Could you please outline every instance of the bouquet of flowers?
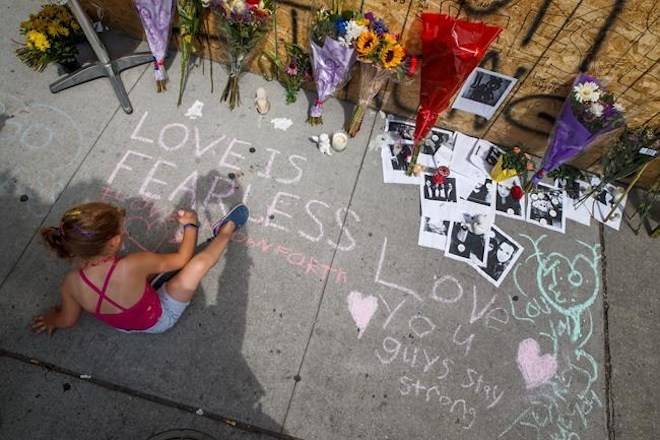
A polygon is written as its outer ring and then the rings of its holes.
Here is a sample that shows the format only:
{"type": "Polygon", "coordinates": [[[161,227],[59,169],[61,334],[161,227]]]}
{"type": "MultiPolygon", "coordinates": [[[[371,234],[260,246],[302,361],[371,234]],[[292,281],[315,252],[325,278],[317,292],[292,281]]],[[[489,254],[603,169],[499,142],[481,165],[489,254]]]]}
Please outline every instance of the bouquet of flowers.
{"type": "Polygon", "coordinates": [[[16,50],[16,55],[24,64],[37,71],[43,71],[49,63],[56,62],[66,66],[77,66],[76,56],[78,52],[75,44],[81,40],[82,34],[81,28],[67,7],[62,5],[45,4],[36,15],[30,14],[29,19],[20,23],[20,33],[25,36],[25,40],[21,47],[16,50]]]}
{"type": "Polygon", "coordinates": [[[660,132],[659,128],[642,127],[637,129],[626,128],[615,143],[603,157],[603,172],[599,183],[593,186],[590,191],[583,196],[581,202],[602,191],[609,185],[619,180],[635,174],[635,177],[626,190],[613,205],[612,212],[617,208],[621,200],[628,194],[652,161],[660,158],[660,132]]]}
{"type": "MultiPolygon", "coordinates": [[[[358,103],[353,112],[352,117],[346,129],[349,136],[353,137],[359,132],[366,108],[389,79],[393,77],[400,79],[413,76],[417,70],[418,60],[415,56],[409,55],[406,50],[400,43],[398,37],[390,32],[384,21],[375,17],[372,12],[365,14],[362,23],[366,20],[366,24],[362,26],[362,31],[355,41],[355,49],[357,53],[357,59],[360,63],[361,69],[359,98],[358,103]]],[[[339,22],[337,26],[341,29],[348,28],[347,22],[339,22]]]]}
{"type": "Polygon", "coordinates": [[[272,54],[267,54],[268,57],[275,66],[277,70],[279,80],[285,88],[286,98],[287,104],[296,102],[298,92],[302,87],[303,83],[311,79],[312,73],[310,58],[308,54],[303,51],[301,47],[295,44],[286,43],[287,62],[284,65],[279,58],[272,54]]]}
{"type": "Polygon", "coordinates": [[[417,114],[412,155],[407,171],[407,175],[412,175],[416,164],[422,142],[436,121],[441,112],[447,108],[452,98],[469,75],[480,62],[489,46],[501,32],[501,28],[477,22],[470,22],[438,13],[422,13],[422,41],[423,55],[421,71],[420,102],[417,114]]]}
{"type": "Polygon", "coordinates": [[[177,0],[178,29],[180,38],[181,62],[181,71],[177,106],[181,105],[184,87],[186,81],[191,54],[196,51],[194,44],[199,37],[204,9],[210,4],[201,0],[177,0]]]}
{"type": "Polygon", "coordinates": [[[524,182],[529,171],[533,171],[535,166],[528,153],[523,153],[520,147],[515,146],[509,149],[503,148],[504,152],[499,156],[495,165],[490,171],[490,175],[495,182],[502,182],[515,176],[521,176],[521,180],[524,182]]]}
{"type": "Polygon", "coordinates": [[[165,58],[170,35],[171,24],[173,7],[174,7],[173,0],[133,0],[146,35],[148,45],[154,57],[154,74],[156,82],[156,89],[159,93],[166,90],[167,75],[165,68],[165,58]]]}
{"type": "Polygon", "coordinates": [[[309,113],[308,122],[313,125],[322,124],[322,106],[327,99],[348,80],[350,70],[356,60],[353,44],[366,25],[366,20],[359,18],[359,14],[354,11],[342,11],[338,0],[332,10],[321,8],[315,15],[311,31],[311,52],[313,76],[317,90],[317,98],[309,113]]]}
{"type": "Polygon", "coordinates": [[[229,77],[221,98],[222,101],[229,101],[229,107],[233,110],[240,102],[239,86],[238,81],[247,59],[251,52],[261,40],[269,32],[274,12],[275,2],[271,0],[218,0],[215,4],[215,9],[218,16],[218,31],[226,40],[229,46],[229,77]]]}
{"type": "Polygon", "coordinates": [[[575,80],[569,95],[563,104],[556,122],[540,167],[531,180],[533,184],[537,183],[547,173],[585,151],[599,136],[624,125],[623,109],[595,78],[585,74],[580,74],[575,80]]]}

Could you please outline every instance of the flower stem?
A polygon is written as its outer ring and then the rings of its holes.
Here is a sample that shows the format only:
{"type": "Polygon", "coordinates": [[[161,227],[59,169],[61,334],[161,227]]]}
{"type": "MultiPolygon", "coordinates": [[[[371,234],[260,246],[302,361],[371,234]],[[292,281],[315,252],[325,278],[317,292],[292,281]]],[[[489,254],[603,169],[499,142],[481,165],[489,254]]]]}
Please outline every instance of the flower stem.
{"type": "Polygon", "coordinates": [[[366,105],[358,104],[355,108],[350,122],[347,128],[347,132],[350,137],[355,137],[359,131],[361,127],[365,113],[366,105]]]}

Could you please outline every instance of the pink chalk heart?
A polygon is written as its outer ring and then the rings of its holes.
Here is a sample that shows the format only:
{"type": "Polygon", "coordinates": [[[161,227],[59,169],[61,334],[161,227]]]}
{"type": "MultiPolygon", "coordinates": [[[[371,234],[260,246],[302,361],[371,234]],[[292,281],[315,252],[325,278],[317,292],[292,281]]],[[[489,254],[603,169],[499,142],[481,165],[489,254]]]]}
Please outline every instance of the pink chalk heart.
{"type": "Polygon", "coordinates": [[[554,355],[548,354],[540,355],[540,346],[534,339],[530,338],[524,340],[519,344],[517,356],[517,363],[525,381],[527,390],[540,386],[550,379],[557,371],[557,361],[554,355]]]}
{"type": "Polygon", "coordinates": [[[354,321],[359,330],[358,338],[361,338],[371,319],[377,310],[378,306],[378,301],[376,297],[369,295],[363,296],[360,292],[352,291],[349,295],[347,299],[349,310],[354,321]]]}

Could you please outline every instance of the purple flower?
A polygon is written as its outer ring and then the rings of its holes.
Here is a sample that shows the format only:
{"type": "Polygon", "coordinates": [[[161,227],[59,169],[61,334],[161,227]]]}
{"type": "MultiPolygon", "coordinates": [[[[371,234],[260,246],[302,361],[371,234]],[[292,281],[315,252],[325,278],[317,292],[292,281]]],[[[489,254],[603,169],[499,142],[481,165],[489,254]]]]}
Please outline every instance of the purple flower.
{"type": "Polygon", "coordinates": [[[375,20],[375,16],[374,16],[373,12],[369,12],[364,15],[364,18],[372,22],[375,20]]]}
{"type": "Polygon", "coordinates": [[[389,30],[383,19],[379,19],[372,22],[372,30],[379,36],[381,36],[389,31],[389,30]]]}

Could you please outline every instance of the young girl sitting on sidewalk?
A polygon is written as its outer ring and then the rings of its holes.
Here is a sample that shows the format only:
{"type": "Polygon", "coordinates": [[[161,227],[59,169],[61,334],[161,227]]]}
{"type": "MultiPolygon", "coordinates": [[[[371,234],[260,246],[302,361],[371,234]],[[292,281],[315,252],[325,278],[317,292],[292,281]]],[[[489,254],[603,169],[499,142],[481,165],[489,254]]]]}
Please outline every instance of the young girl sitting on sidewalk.
{"type": "Polygon", "coordinates": [[[55,251],[57,256],[71,261],[74,267],[65,277],[61,287],[62,303],[45,314],[33,317],[32,329],[38,333],[46,330],[50,335],[57,328],[68,328],[75,325],[83,309],[116,329],[132,332],[161,333],[172,327],[184,312],[202,279],[217,262],[230,240],[233,232],[242,226],[247,220],[249,212],[245,205],[238,204],[223,218],[213,225],[213,237],[202,251],[194,255],[198,229],[196,212],[179,210],[175,216],[185,231],[177,252],[166,254],[139,252],[120,258],[116,255],[122,245],[124,210],[105,203],[87,203],[66,211],[59,226],[44,228],[41,233],[48,247],[55,251]],[[181,269],[177,274],[156,290],[148,281],[152,275],[181,269]]]}

